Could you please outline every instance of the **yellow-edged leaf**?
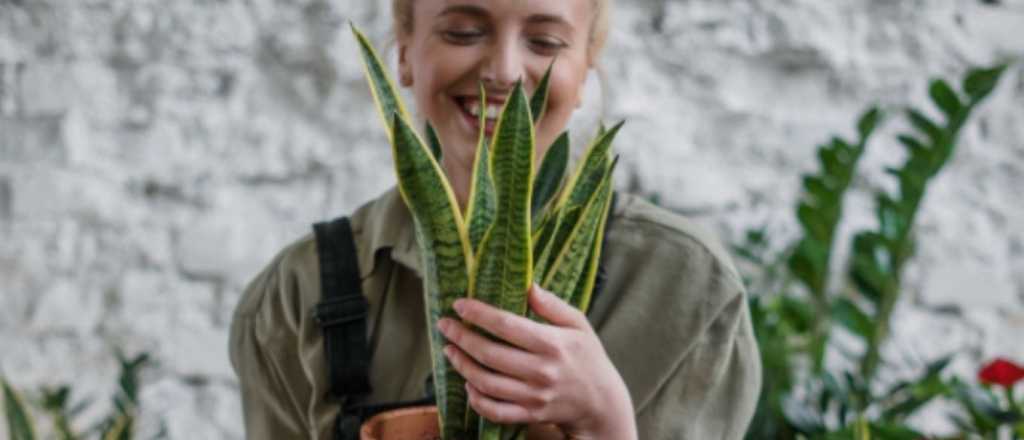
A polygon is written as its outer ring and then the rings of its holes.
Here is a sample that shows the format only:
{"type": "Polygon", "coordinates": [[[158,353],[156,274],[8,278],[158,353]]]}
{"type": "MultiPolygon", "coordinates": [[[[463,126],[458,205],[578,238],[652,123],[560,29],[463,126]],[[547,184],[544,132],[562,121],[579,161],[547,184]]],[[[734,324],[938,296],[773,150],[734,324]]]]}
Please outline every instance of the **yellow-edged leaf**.
{"type": "MultiPolygon", "coordinates": [[[[480,130],[473,170],[469,200],[467,210],[468,227],[471,246],[475,253],[479,250],[479,244],[482,240],[484,235],[493,222],[496,210],[496,197],[494,185],[490,172],[489,150],[484,130],[487,112],[481,111],[479,116],[480,130]]],[[[484,87],[480,84],[480,102],[486,102],[486,93],[484,87]]]]}
{"type": "Polygon", "coordinates": [[[364,71],[366,77],[379,114],[384,124],[389,138],[392,133],[392,115],[398,113],[404,121],[412,121],[393,81],[388,73],[385,65],[367,38],[355,25],[351,23],[351,29],[358,43],[364,71]]]}
{"type": "Polygon", "coordinates": [[[467,296],[469,287],[468,270],[472,263],[468,235],[452,190],[447,182],[441,169],[424,143],[399,115],[395,113],[393,123],[393,153],[400,192],[412,215],[417,238],[421,251],[426,311],[431,344],[435,392],[444,440],[465,438],[467,430],[465,425],[467,404],[463,378],[457,373],[442,352],[446,340],[435,325],[441,317],[457,318],[452,306],[455,300],[467,296]]]}
{"type": "MultiPolygon", "coordinates": [[[[526,295],[532,280],[532,269],[530,199],[532,193],[534,156],[534,131],[528,102],[520,81],[515,87],[505,105],[496,125],[491,147],[490,168],[496,194],[497,206],[494,221],[482,240],[474,269],[472,293],[475,298],[510,312],[524,316],[527,306],[526,295]]],[[[487,440],[501,440],[502,427],[481,417],[479,438],[487,440]]]]}

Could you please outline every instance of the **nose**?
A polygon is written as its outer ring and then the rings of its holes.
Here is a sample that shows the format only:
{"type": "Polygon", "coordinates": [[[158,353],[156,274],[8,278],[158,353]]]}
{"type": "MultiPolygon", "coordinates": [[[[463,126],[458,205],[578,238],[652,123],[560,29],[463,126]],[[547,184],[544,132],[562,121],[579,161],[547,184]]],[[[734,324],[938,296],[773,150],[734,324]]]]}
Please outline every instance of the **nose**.
{"type": "Polygon", "coordinates": [[[484,84],[500,91],[509,91],[519,79],[526,77],[526,70],[523,57],[516,42],[513,38],[500,38],[484,58],[480,76],[484,84]]]}

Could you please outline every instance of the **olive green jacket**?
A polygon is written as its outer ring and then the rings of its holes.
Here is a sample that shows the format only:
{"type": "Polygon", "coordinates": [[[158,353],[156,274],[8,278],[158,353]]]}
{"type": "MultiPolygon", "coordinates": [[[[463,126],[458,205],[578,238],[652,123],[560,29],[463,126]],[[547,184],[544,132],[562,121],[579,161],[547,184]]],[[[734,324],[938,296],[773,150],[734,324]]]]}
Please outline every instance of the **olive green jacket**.
{"type": "MultiPolygon", "coordinates": [[[[588,316],[611,359],[630,390],[641,439],[741,439],[754,410],[761,385],[761,368],[743,286],[724,248],[687,220],[633,196],[622,196],[609,223],[603,261],[608,277],[588,316]]],[[[284,249],[248,286],[237,307],[230,332],[230,358],[240,382],[246,432],[249,439],[329,438],[340,404],[329,400],[322,334],[311,314],[321,295],[316,243],[310,234],[284,249]]],[[[373,389],[369,404],[423,398],[430,369],[429,346],[419,274],[420,266],[411,218],[396,189],[359,208],[351,217],[364,289],[369,305],[368,331],[372,354],[370,378],[373,389]]]]}

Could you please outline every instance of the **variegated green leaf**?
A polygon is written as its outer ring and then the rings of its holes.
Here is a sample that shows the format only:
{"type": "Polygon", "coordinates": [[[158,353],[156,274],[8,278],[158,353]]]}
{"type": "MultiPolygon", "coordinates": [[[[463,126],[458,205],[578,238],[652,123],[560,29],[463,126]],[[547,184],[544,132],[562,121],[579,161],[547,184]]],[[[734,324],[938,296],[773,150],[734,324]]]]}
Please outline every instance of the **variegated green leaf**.
{"type": "MultiPolygon", "coordinates": [[[[479,117],[480,131],[473,171],[469,201],[467,209],[468,227],[471,246],[474,252],[479,251],[479,244],[487,230],[491,225],[494,219],[496,208],[496,196],[493,181],[490,172],[489,153],[485,131],[486,112],[481,111],[479,117]]],[[[486,91],[481,83],[480,88],[480,102],[486,102],[486,91]]]]}
{"type": "Polygon", "coordinates": [[[576,289],[589,262],[594,242],[597,238],[598,229],[603,220],[611,193],[611,183],[612,167],[608,167],[597,190],[593,193],[588,201],[578,222],[566,238],[566,242],[552,264],[541,286],[555,294],[565,301],[569,302],[576,289]]]}
{"type": "MultiPolygon", "coordinates": [[[[524,316],[527,307],[526,294],[532,280],[530,197],[532,193],[534,156],[534,131],[527,98],[519,81],[506,102],[495,128],[491,149],[490,167],[497,197],[497,208],[494,222],[483,238],[474,268],[472,294],[478,299],[507,311],[524,316]]],[[[500,440],[502,427],[481,418],[479,439],[500,440]]]]}
{"type": "MultiPolygon", "coordinates": [[[[599,225],[595,233],[595,238],[592,244],[588,257],[587,267],[582,275],[582,279],[578,282],[569,302],[572,306],[585,313],[589,310],[590,302],[592,297],[600,267],[600,261],[603,250],[605,232],[612,207],[612,202],[614,195],[613,189],[607,193],[599,225]]],[[[617,160],[617,158],[613,163],[611,167],[613,171],[617,160]]]]}
{"type": "Polygon", "coordinates": [[[569,151],[569,137],[567,132],[563,132],[549,148],[543,158],[535,182],[532,196],[531,209],[532,220],[536,222],[543,213],[545,207],[557,192],[563,180],[568,165],[569,151]]]}
{"type": "Polygon", "coordinates": [[[435,159],[439,163],[441,163],[443,158],[441,143],[435,129],[433,127],[428,120],[425,126],[425,133],[429,147],[435,159]]]}
{"type": "Polygon", "coordinates": [[[379,114],[387,130],[387,135],[392,136],[392,115],[398,113],[404,121],[410,121],[411,119],[383,62],[365,35],[353,25],[350,26],[359,46],[365,75],[370,86],[371,92],[379,114]]]}
{"type": "Polygon", "coordinates": [[[0,383],[2,383],[4,399],[4,408],[9,436],[10,440],[34,440],[36,437],[35,428],[28,410],[20,394],[16,391],[4,380],[0,378],[0,383]]]}
{"type": "Polygon", "coordinates": [[[530,107],[533,123],[536,124],[543,116],[546,111],[547,104],[549,93],[550,76],[554,63],[554,59],[549,65],[532,96],[530,102],[530,107]]]}
{"type": "Polygon", "coordinates": [[[545,279],[548,273],[549,267],[557,253],[560,251],[562,242],[556,242],[557,232],[567,229],[571,231],[571,227],[563,227],[573,219],[578,219],[585,206],[576,205],[578,206],[561,207],[557,212],[557,214],[541,232],[534,244],[534,276],[535,282],[540,283],[545,279]]]}
{"type": "Polygon", "coordinates": [[[569,190],[564,193],[560,204],[565,205],[580,205],[585,204],[591,193],[595,190],[603,178],[604,172],[610,163],[610,148],[613,141],[625,121],[621,121],[610,129],[603,131],[595,140],[584,156],[567,186],[569,190]]]}
{"type": "Polygon", "coordinates": [[[465,426],[467,403],[463,379],[448,362],[442,351],[445,340],[435,324],[442,317],[457,318],[452,307],[455,300],[467,296],[469,287],[468,270],[471,264],[471,253],[468,236],[453,191],[445,179],[443,172],[427,148],[412,129],[399,115],[395,113],[393,124],[393,152],[399,189],[413,217],[417,240],[421,250],[425,299],[433,365],[435,390],[444,440],[465,438],[467,430],[465,426]]]}
{"type": "Polygon", "coordinates": [[[609,153],[611,144],[623,123],[621,122],[599,136],[588,150],[568,183],[558,203],[559,208],[562,212],[560,222],[542,255],[542,260],[534,264],[543,267],[548,268],[542,277],[547,278],[554,258],[558,255],[566,244],[569,235],[580,220],[589,198],[598,188],[605,175],[610,164],[609,153]]]}

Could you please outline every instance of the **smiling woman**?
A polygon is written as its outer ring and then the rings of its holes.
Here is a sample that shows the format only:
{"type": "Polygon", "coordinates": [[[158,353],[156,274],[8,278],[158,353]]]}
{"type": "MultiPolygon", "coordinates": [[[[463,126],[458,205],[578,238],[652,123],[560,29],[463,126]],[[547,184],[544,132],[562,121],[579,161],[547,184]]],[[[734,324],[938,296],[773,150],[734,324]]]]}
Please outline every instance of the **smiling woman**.
{"type": "MultiPolygon", "coordinates": [[[[460,319],[440,319],[439,327],[449,343],[443,350],[465,380],[470,406],[484,418],[502,423],[531,425],[531,435],[541,427],[554,427],[556,437],[591,439],[741,439],[754,409],[760,385],[760,366],[742,284],[726,252],[717,241],[683,218],[624,193],[612,201],[600,265],[605,276],[594,292],[587,316],[535,285],[529,292],[529,308],[543,320],[536,322],[469,299],[454,303],[460,319]],[[502,340],[504,344],[480,333],[479,328],[502,340]]],[[[240,380],[248,438],[350,438],[361,420],[378,410],[423,401],[431,375],[430,334],[427,330],[421,279],[424,273],[410,213],[395,189],[357,209],[348,219],[317,225],[315,233],[284,249],[248,287],[236,311],[231,332],[231,359],[240,380]],[[344,300],[322,303],[339,289],[344,300]]],[[[562,133],[575,109],[582,105],[581,89],[601,50],[607,31],[607,0],[394,0],[399,84],[411,90],[418,112],[432,124],[443,146],[443,167],[458,201],[466,207],[482,115],[485,132],[493,131],[498,109],[520,80],[531,93],[551,66],[549,96],[536,130],[536,148],[544,151],[562,133]]]]}
{"type": "Polygon", "coordinates": [[[399,75],[402,86],[411,88],[421,114],[432,122],[446,148],[444,165],[460,202],[465,203],[478,133],[478,113],[487,111],[487,127],[492,128],[499,109],[517,80],[522,79],[527,91],[532,91],[549,65],[553,62],[548,106],[536,132],[537,144],[546,149],[565,128],[575,108],[581,104],[583,86],[588,72],[593,66],[607,30],[606,1],[582,0],[552,2],[543,0],[476,2],[454,1],[417,1],[399,0],[394,2],[398,47],[399,75]],[[479,82],[486,86],[487,103],[479,103],[479,82]]]}

